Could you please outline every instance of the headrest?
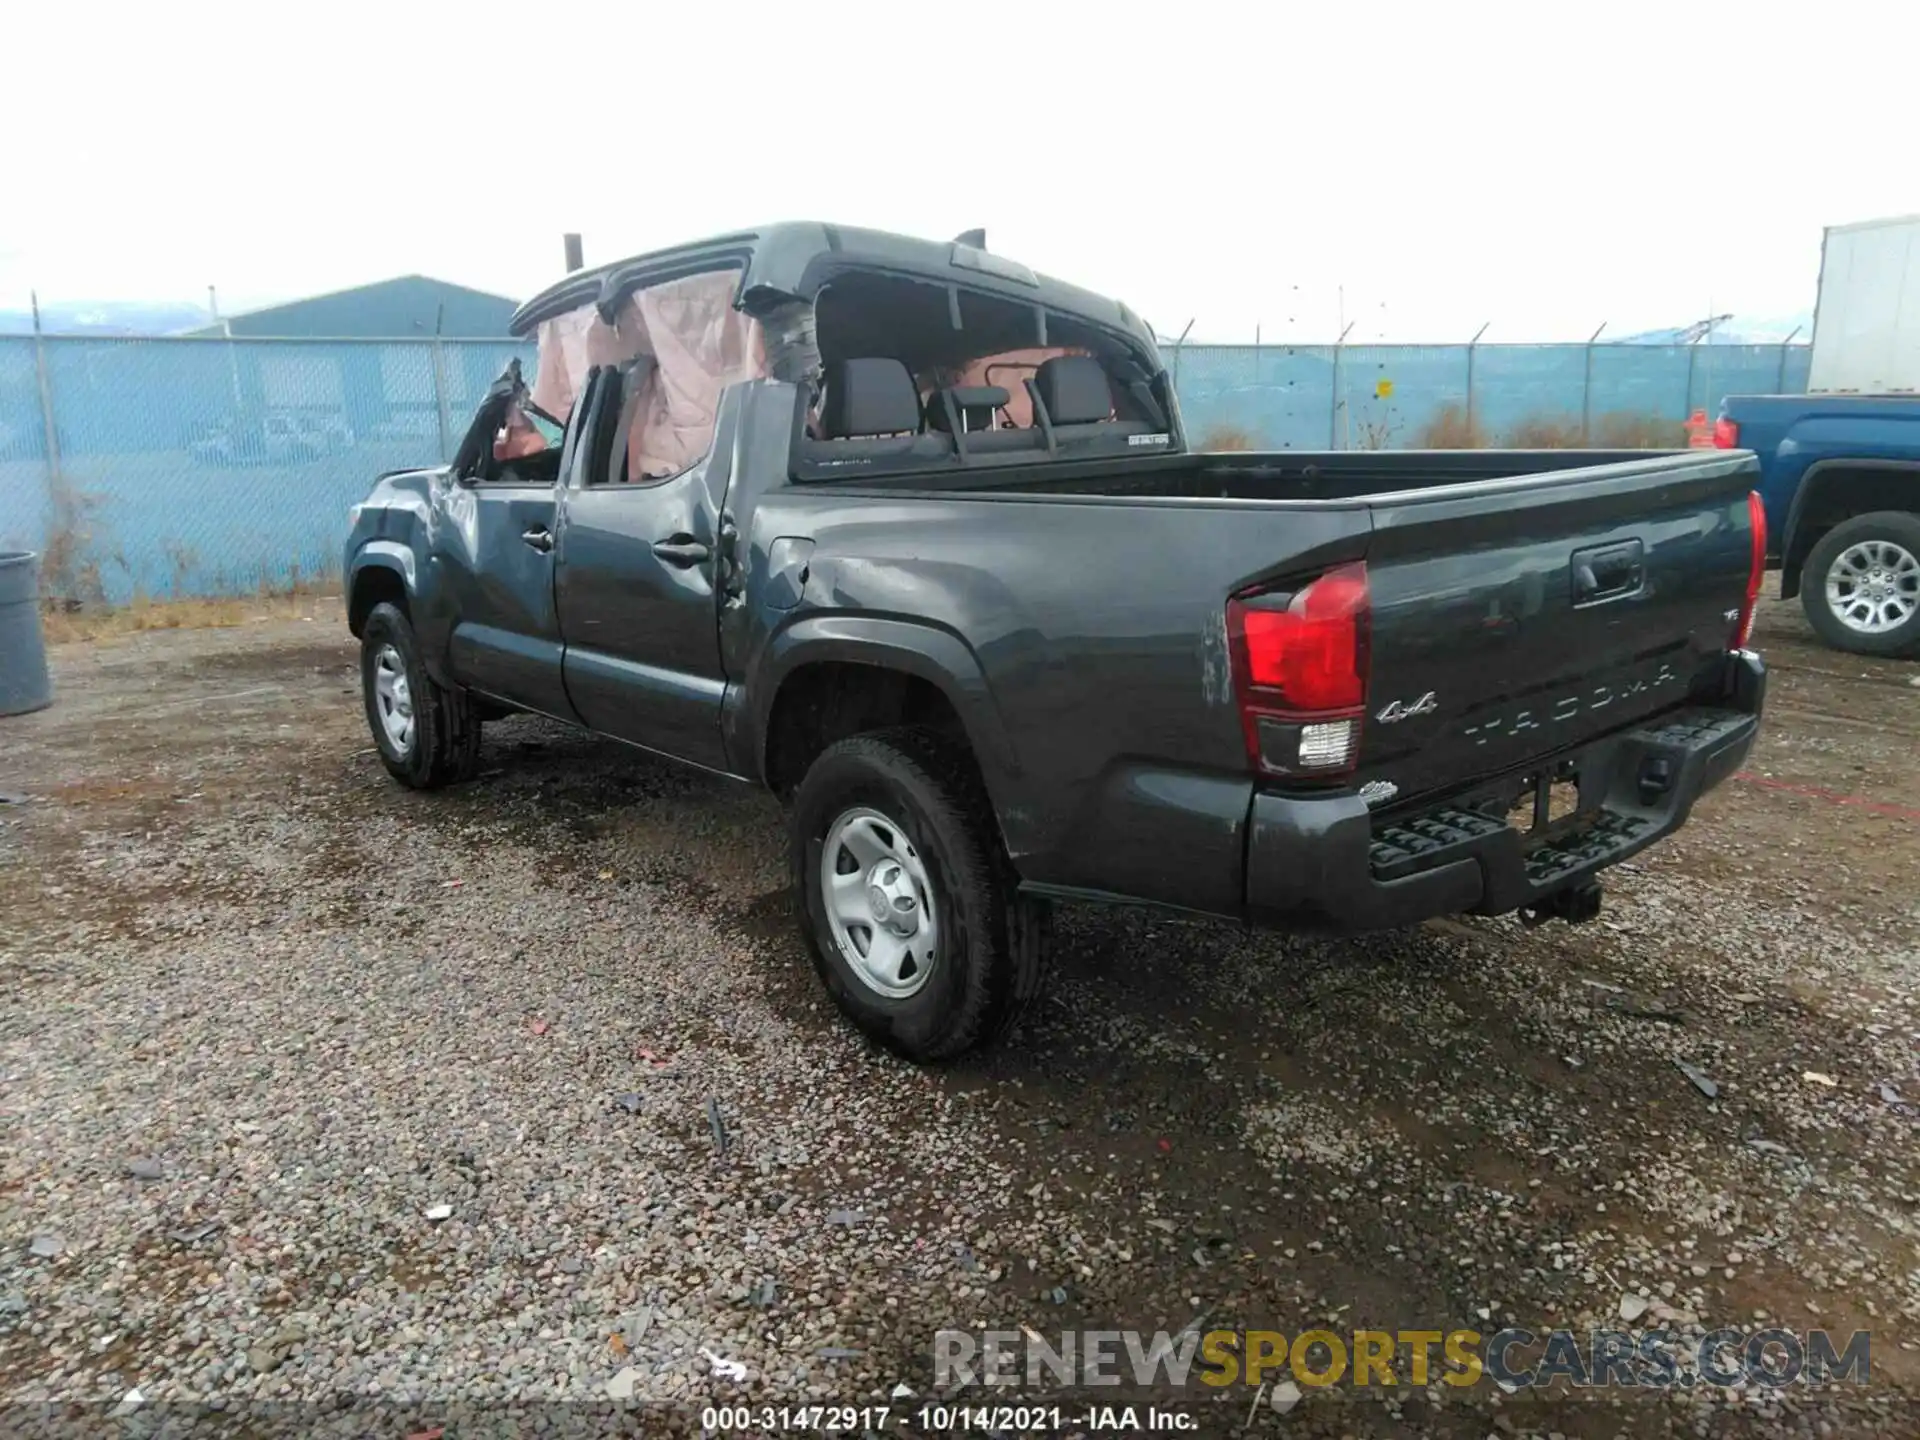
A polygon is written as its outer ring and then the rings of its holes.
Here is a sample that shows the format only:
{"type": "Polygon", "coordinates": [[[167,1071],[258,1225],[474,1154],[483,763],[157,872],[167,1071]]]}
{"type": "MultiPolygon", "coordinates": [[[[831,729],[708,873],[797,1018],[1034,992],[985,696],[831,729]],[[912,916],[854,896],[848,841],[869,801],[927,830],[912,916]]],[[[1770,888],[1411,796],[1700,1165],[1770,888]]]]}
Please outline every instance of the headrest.
{"type": "Polygon", "coordinates": [[[822,434],[831,439],[871,437],[919,431],[922,422],[919,396],[907,367],[899,360],[887,356],[839,361],[825,366],[823,402],[820,419],[822,434]]]}
{"type": "Polygon", "coordinates": [[[929,396],[927,415],[929,428],[947,432],[950,428],[948,410],[941,398],[942,394],[951,398],[955,410],[960,414],[964,427],[968,431],[991,428],[996,411],[1010,403],[1010,393],[1002,386],[953,386],[929,396]]]}
{"type": "Polygon", "coordinates": [[[1061,356],[1047,360],[1039,366],[1034,378],[1036,388],[1050,420],[1056,425],[1092,423],[1108,420],[1113,415],[1113,406],[1106,374],[1099,361],[1087,356],[1061,356]]]}

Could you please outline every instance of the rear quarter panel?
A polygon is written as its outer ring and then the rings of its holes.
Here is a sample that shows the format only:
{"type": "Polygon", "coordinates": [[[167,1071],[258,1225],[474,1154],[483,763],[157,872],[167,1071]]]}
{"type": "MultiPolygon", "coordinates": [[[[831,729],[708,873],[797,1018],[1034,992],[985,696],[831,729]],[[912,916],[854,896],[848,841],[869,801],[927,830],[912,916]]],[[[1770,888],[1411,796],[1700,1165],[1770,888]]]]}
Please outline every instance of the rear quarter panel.
{"type": "MultiPolygon", "coordinates": [[[[1804,482],[1816,467],[1847,461],[1920,463],[1920,399],[1898,397],[1830,396],[1731,396],[1723,403],[1723,412],[1739,425],[1740,446],[1754,451],[1762,467],[1761,491],[1768,522],[1770,558],[1777,562],[1794,553],[1793,536],[1804,482]]],[[[1915,480],[1916,504],[1920,504],[1920,480],[1915,480]]]]}
{"type": "MultiPolygon", "coordinates": [[[[761,496],[748,523],[752,569],[764,573],[768,547],[782,535],[815,541],[800,601],[736,634],[728,669],[760,692],[749,708],[764,717],[780,679],[811,658],[836,659],[832,637],[857,638],[860,625],[941,658],[947,689],[968,725],[1015,864],[1032,884],[1120,893],[1211,912],[1237,912],[1241,905],[1246,813],[1252,785],[1234,693],[1223,615],[1228,592],[1260,579],[1317,569],[1362,552],[1369,521],[1361,508],[1151,502],[887,492],[819,485],[785,487],[761,496]]],[[[734,765],[757,774],[760,736],[751,724],[739,736],[734,765]]]]}
{"type": "Polygon", "coordinates": [[[1779,447],[1804,407],[1806,397],[1732,396],[1723,401],[1722,412],[1739,425],[1739,447],[1753,451],[1761,466],[1760,488],[1768,522],[1770,554],[1776,554],[1783,535],[1796,477],[1789,481],[1778,462],[1779,447]]]}

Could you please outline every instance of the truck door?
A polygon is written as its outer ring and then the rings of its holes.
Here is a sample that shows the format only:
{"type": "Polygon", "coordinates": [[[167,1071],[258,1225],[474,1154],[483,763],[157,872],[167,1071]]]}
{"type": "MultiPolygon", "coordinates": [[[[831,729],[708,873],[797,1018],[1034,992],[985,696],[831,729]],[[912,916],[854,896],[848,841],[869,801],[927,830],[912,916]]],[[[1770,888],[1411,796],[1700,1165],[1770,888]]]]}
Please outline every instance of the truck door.
{"type": "Polygon", "coordinates": [[[521,410],[525,395],[516,364],[490,389],[457,453],[444,497],[437,498],[431,554],[454,618],[447,659],[454,677],[469,688],[508,703],[569,720],[577,719],[567,699],[563,677],[561,640],[554,598],[554,551],[562,453],[560,432],[548,423],[521,410]]]}
{"type": "Polygon", "coordinates": [[[644,364],[631,373],[607,372],[622,396],[614,425],[600,425],[594,454],[574,467],[563,494],[557,589],[568,693],[582,721],[596,730],[671,757],[718,770],[727,768],[720,720],[725,678],[720,655],[716,566],[725,567],[722,513],[729,478],[733,406],[722,396],[715,434],[699,457],[671,474],[636,473],[633,434],[647,376],[644,364]]]}

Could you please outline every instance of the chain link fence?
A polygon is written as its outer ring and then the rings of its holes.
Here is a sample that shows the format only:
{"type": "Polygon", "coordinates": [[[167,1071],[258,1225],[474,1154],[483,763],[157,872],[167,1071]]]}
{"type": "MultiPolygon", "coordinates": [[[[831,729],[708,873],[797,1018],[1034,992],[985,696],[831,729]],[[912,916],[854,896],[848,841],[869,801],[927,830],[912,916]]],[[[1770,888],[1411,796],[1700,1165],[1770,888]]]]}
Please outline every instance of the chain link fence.
{"type": "Polygon", "coordinates": [[[1557,444],[1623,447],[1684,445],[1684,422],[1695,409],[1713,413],[1726,394],[1805,392],[1810,348],[1804,345],[1595,345],[1195,345],[1170,347],[1163,353],[1175,379],[1184,419],[1196,443],[1228,437],[1257,449],[1370,449],[1507,444],[1530,448],[1557,444]]]}
{"type": "Polygon", "coordinates": [[[450,459],[482,394],[514,355],[531,368],[533,349],[503,341],[319,341],[7,337],[0,340],[0,547],[42,549],[45,585],[61,598],[119,604],[133,597],[245,593],[324,578],[338,567],[349,507],[364,498],[378,473],[450,459]]]}
{"type": "MultiPolygon", "coordinates": [[[[325,579],[337,568],[350,505],[362,500],[379,472],[449,460],[485,388],[516,355],[532,375],[532,347],[487,341],[340,341],[0,336],[0,549],[39,549],[48,592],[71,601],[119,604],[133,598],[247,593],[325,579]]],[[[1676,444],[1684,417],[1732,393],[1804,391],[1808,347],[1596,345],[1182,346],[1165,352],[1194,441],[1276,449],[1400,448],[1440,443],[1676,444]]]]}

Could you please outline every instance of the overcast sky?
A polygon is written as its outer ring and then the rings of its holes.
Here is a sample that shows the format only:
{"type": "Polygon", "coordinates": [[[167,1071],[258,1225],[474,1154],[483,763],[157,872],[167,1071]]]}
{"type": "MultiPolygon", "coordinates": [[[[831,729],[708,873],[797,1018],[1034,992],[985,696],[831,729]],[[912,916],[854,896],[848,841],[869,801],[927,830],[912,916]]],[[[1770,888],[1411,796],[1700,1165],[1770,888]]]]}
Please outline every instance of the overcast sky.
{"type": "Polygon", "coordinates": [[[522,297],[558,276],[562,230],[583,231],[590,263],[772,218],[821,218],[939,237],[985,225],[992,249],[1126,300],[1163,332],[1213,339],[1331,339],[1343,314],[1355,340],[1461,340],[1490,320],[1487,340],[1583,338],[1604,320],[1613,334],[1692,321],[1714,309],[1764,317],[1811,307],[1823,225],[1920,210],[1920,173],[1909,160],[1920,15],[1912,5],[1495,4],[1265,3],[931,5],[570,0],[511,8],[405,0],[227,7],[189,3],[12,8],[0,94],[8,151],[0,216],[0,309],[41,298],[203,300],[213,282],[227,310],[414,271],[522,297]]]}

